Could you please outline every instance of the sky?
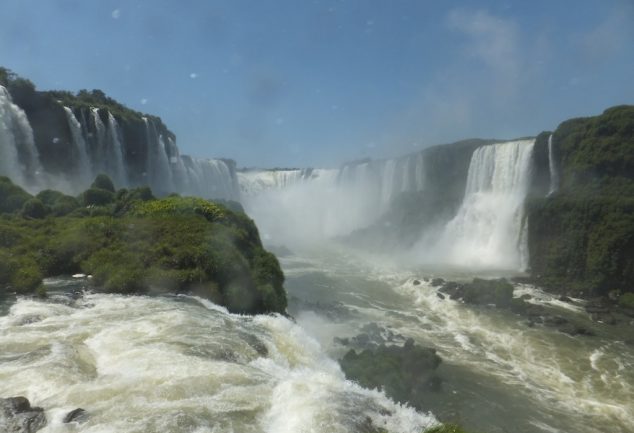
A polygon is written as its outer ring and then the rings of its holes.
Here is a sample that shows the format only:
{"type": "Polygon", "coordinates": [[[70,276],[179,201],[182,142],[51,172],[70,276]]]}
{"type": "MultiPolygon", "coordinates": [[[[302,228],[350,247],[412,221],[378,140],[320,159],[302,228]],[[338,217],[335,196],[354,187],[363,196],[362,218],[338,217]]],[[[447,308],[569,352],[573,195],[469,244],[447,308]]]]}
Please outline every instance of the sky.
{"type": "Polygon", "coordinates": [[[278,167],[336,167],[346,160],[395,156],[433,145],[468,138],[510,138],[534,135],[554,128],[566,118],[598,114],[611,105],[634,104],[634,0],[433,1],[423,0],[2,0],[0,19],[0,64],[33,81],[39,89],[99,89],[135,110],[160,116],[176,136],[180,152],[199,157],[223,157],[235,159],[239,166],[278,167]]]}

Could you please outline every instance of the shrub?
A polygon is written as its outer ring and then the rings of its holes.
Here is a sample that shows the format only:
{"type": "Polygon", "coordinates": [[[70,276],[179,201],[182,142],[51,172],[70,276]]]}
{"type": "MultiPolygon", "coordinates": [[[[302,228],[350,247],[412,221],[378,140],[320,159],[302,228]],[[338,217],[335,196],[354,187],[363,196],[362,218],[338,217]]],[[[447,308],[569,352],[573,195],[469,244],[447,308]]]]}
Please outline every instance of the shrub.
{"type": "Polygon", "coordinates": [[[26,293],[31,292],[38,288],[42,283],[42,275],[36,263],[31,259],[23,259],[21,260],[15,261],[10,265],[13,269],[12,275],[10,281],[10,285],[17,293],[26,293]]]}
{"type": "Polygon", "coordinates": [[[80,207],[78,200],[73,197],[64,195],[56,200],[52,206],[52,213],[57,216],[62,216],[67,215],[75,210],[80,207]]]}
{"type": "Polygon", "coordinates": [[[35,198],[39,199],[43,203],[48,206],[52,206],[60,199],[66,195],[58,191],[48,189],[42,191],[37,194],[35,198]]]}
{"type": "Polygon", "coordinates": [[[13,213],[21,210],[25,202],[32,198],[32,196],[18,186],[13,184],[9,178],[0,175],[0,213],[13,213]]]}
{"type": "Polygon", "coordinates": [[[47,216],[52,210],[47,206],[40,200],[36,198],[32,198],[24,203],[20,213],[23,217],[28,218],[37,219],[41,219],[47,216]]]}
{"type": "Polygon", "coordinates": [[[634,293],[629,292],[624,294],[619,297],[618,301],[619,305],[625,308],[631,309],[634,310],[634,293]]]}
{"type": "Polygon", "coordinates": [[[114,193],[110,191],[104,189],[94,188],[90,188],[82,193],[82,200],[84,205],[89,206],[104,206],[110,204],[114,202],[114,193]]]}
{"type": "Polygon", "coordinates": [[[115,193],[115,188],[112,180],[107,175],[103,174],[98,174],[95,179],[91,185],[91,188],[100,189],[115,193]]]}

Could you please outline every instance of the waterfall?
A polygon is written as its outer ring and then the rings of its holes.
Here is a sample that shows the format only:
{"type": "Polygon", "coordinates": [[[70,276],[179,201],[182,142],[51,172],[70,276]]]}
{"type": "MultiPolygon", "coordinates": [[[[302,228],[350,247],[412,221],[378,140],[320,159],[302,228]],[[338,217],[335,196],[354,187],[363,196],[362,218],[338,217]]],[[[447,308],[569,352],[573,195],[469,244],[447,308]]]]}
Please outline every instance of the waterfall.
{"type": "Polygon", "coordinates": [[[117,185],[128,185],[127,172],[125,167],[121,132],[118,123],[112,114],[108,111],[108,122],[107,161],[110,168],[109,172],[117,185]]]}
{"type": "Polygon", "coordinates": [[[94,129],[92,150],[91,155],[93,159],[93,167],[95,167],[97,172],[107,172],[107,167],[106,136],[106,129],[100,117],[98,108],[91,108],[91,116],[94,129]]]}
{"type": "Polygon", "coordinates": [[[381,206],[384,210],[388,206],[393,196],[395,187],[396,169],[396,160],[390,159],[383,164],[381,178],[381,206]]]}
{"type": "Polygon", "coordinates": [[[159,193],[167,193],[174,192],[174,188],[171,169],[166,149],[165,142],[161,134],[158,133],[155,123],[153,119],[148,119],[144,117],[144,121],[146,130],[146,136],[148,147],[147,162],[149,182],[159,193]]]}
{"type": "MultiPolygon", "coordinates": [[[[314,174],[312,169],[284,169],[282,170],[245,170],[238,173],[238,176],[241,192],[248,195],[255,195],[269,189],[279,189],[288,188],[299,184],[302,182],[313,180],[319,176],[316,170],[314,174]]],[[[322,174],[331,170],[321,170],[322,174]]]]}
{"type": "Polygon", "coordinates": [[[240,192],[238,180],[233,162],[230,163],[224,160],[216,159],[199,159],[184,155],[181,157],[186,174],[186,178],[187,186],[184,191],[185,193],[209,198],[239,200],[240,192]]]}
{"type": "Polygon", "coordinates": [[[90,182],[93,175],[91,167],[91,163],[87,151],[87,144],[82,131],[82,126],[75,116],[72,110],[68,107],[64,107],[69,128],[71,132],[72,142],[77,159],[76,161],[78,165],[76,172],[78,177],[76,180],[83,187],[87,186],[90,182]]]}
{"type": "Polygon", "coordinates": [[[526,269],[527,263],[524,211],[524,200],[526,196],[530,179],[532,155],[534,140],[520,140],[510,142],[481,146],[473,153],[468,172],[467,184],[463,202],[455,217],[446,226],[434,254],[440,254],[444,262],[458,266],[501,269],[526,269]]]}
{"type": "Polygon", "coordinates": [[[7,175],[15,182],[28,188],[33,187],[41,174],[41,169],[38,152],[35,146],[33,132],[24,111],[12,102],[11,96],[5,87],[0,86],[0,175],[7,175]]]}
{"type": "Polygon", "coordinates": [[[550,186],[548,194],[549,196],[558,190],[560,179],[556,160],[554,155],[553,134],[550,134],[548,141],[549,170],[550,176],[550,186]]]}

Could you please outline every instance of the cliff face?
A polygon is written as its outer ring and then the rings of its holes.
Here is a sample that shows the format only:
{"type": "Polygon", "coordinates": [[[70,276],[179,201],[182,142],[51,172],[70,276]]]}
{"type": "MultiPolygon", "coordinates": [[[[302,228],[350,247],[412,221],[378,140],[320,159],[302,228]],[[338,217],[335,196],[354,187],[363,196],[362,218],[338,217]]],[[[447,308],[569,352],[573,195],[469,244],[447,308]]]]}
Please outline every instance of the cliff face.
{"type": "Polygon", "coordinates": [[[107,173],[119,187],[150,185],[155,192],[165,195],[173,192],[198,195],[202,197],[239,200],[239,190],[234,161],[218,159],[203,159],[181,156],[174,135],[158,117],[147,115],[131,110],[97,90],[89,92],[83,90],[76,94],[63,91],[37,91],[33,84],[0,68],[0,85],[4,88],[3,106],[12,116],[5,116],[6,137],[0,137],[0,154],[11,154],[13,163],[0,164],[0,174],[11,176],[19,184],[33,191],[53,186],[69,193],[76,193],[87,187],[97,173],[107,173]]]}
{"type": "MultiPolygon", "coordinates": [[[[533,275],[543,284],[557,290],[577,290],[592,294],[605,294],[611,290],[634,291],[634,184],[634,106],[621,106],[608,109],[601,116],[569,120],[562,123],[552,135],[553,154],[558,165],[555,175],[558,185],[545,197],[539,198],[538,192],[544,192],[544,184],[534,180],[532,189],[536,192],[527,204],[529,227],[528,238],[530,253],[530,265],[533,275]]],[[[543,163],[536,168],[543,170],[543,163]]]]}

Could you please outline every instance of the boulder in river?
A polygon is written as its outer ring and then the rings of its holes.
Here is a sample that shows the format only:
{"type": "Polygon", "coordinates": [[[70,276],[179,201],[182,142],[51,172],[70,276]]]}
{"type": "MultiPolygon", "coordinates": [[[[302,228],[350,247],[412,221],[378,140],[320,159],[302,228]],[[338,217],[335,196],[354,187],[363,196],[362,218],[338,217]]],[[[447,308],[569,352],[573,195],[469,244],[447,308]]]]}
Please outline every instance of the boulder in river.
{"type": "Polygon", "coordinates": [[[416,345],[412,339],[408,339],[403,346],[392,346],[382,345],[372,349],[367,349],[360,352],[351,349],[340,361],[341,366],[347,378],[355,381],[367,388],[376,388],[383,389],[388,396],[401,403],[408,403],[419,409],[425,408],[425,399],[430,398],[429,393],[440,391],[442,381],[435,371],[441,362],[441,358],[437,355],[435,349],[416,345]]]}
{"type": "Polygon", "coordinates": [[[80,408],[76,408],[68,413],[63,419],[63,423],[77,422],[81,422],[86,420],[88,418],[88,414],[84,409],[80,408]]]}
{"type": "Polygon", "coordinates": [[[39,407],[31,407],[29,400],[24,397],[13,397],[9,398],[0,398],[0,430],[4,433],[34,433],[44,427],[47,422],[43,409],[39,407]]]}

